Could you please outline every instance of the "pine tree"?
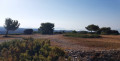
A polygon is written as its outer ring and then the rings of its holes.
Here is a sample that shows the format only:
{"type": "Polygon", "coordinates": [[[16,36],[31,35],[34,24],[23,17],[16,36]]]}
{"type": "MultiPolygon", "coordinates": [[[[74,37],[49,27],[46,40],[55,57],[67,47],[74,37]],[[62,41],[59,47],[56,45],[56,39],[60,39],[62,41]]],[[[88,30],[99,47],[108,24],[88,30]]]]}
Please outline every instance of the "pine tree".
{"type": "Polygon", "coordinates": [[[20,22],[19,24],[17,20],[12,20],[11,18],[7,18],[5,21],[4,29],[5,27],[6,31],[5,37],[9,36],[8,35],[8,33],[11,29],[11,31],[14,31],[19,28],[20,24],[20,22]]]}

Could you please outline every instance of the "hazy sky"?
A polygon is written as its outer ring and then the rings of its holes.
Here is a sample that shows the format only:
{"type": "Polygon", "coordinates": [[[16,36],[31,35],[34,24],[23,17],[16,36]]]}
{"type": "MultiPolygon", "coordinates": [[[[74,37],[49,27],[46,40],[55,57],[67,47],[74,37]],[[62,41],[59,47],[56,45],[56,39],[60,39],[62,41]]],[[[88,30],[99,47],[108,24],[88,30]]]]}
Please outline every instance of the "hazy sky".
{"type": "Polygon", "coordinates": [[[55,29],[66,29],[71,30],[69,29],[78,30],[84,30],[85,26],[89,25],[90,24],[95,24],[100,26],[100,27],[104,26],[108,27],[109,26],[113,28],[114,29],[120,29],[120,0],[0,0],[0,26],[3,26],[4,24],[5,18],[12,18],[13,20],[17,20],[21,23],[20,27],[29,28],[38,28],[42,22],[51,22],[55,24],[55,29]]]}

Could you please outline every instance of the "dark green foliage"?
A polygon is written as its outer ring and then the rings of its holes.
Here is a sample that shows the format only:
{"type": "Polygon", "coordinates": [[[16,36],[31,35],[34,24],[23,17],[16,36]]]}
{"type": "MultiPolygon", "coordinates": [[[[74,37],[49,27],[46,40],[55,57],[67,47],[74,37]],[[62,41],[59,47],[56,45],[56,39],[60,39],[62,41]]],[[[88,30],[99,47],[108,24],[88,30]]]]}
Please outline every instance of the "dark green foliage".
{"type": "Polygon", "coordinates": [[[54,34],[64,34],[61,32],[54,32],[54,34]]]}
{"type": "Polygon", "coordinates": [[[54,28],[54,24],[52,23],[42,23],[39,29],[38,29],[40,33],[45,34],[53,34],[54,28]]]}
{"type": "Polygon", "coordinates": [[[64,31],[62,31],[62,33],[67,33],[64,31]]]}
{"type": "Polygon", "coordinates": [[[5,21],[5,25],[4,26],[6,30],[6,35],[5,35],[7,38],[8,32],[11,31],[9,30],[14,31],[19,28],[20,24],[20,22],[19,24],[17,20],[12,20],[11,18],[7,18],[5,21]]]}
{"type": "Polygon", "coordinates": [[[111,30],[111,28],[109,27],[101,27],[103,28],[99,28],[101,29],[97,31],[97,34],[108,35],[119,35],[119,32],[116,30],[111,30]]]}
{"type": "Polygon", "coordinates": [[[25,29],[24,32],[24,34],[32,34],[33,33],[33,29],[25,29]]]}
{"type": "Polygon", "coordinates": [[[112,29],[109,27],[103,27],[99,29],[103,31],[108,31],[112,29]]]}
{"type": "Polygon", "coordinates": [[[37,34],[38,34],[38,31],[35,31],[32,33],[37,34]]]}
{"type": "Polygon", "coordinates": [[[72,30],[72,33],[76,33],[78,32],[74,30],[73,32],[72,30]]]}
{"type": "Polygon", "coordinates": [[[88,34],[88,32],[86,31],[81,31],[78,33],[83,34],[88,34]]]}
{"type": "Polygon", "coordinates": [[[54,34],[63,34],[67,32],[64,31],[58,31],[54,32],[54,34]]]}
{"type": "Polygon", "coordinates": [[[51,47],[50,44],[50,40],[42,39],[35,39],[31,38],[27,39],[29,38],[24,38],[24,40],[15,40],[1,43],[0,46],[0,61],[57,61],[59,57],[63,57],[65,55],[64,51],[59,48],[55,47],[51,47]]]}
{"type": "Polygon", "coordinates": [[[98,31],[99,30],[99,26],[92,24],[90,25],[89,25],[86,27],[85,28],[90,31],[92,32],[93,31],[98,31]]]}
{"type": "Polygon", "coordinates": [[[115,35],[119,35],[119,32],[116,30],[111,30],[111,34],[115,35]]]}
{"type": "Polygon", "coordinates": [[[111,30],[107,30],[109,31],[101,31],[102,36],[103,35],[107,35],[111,34],[111,30]]]}
{"type": "Polygon", "coordinates": [[[11,35],[22,35],[22,33],[14,33],[12,34],[8,34],[11,35]]]}
{"type": "Polygon", "coordinates": [[[105,35],[107,35],[111,33],[111,28],[109,27],[104,27],[100,28],[100,29],[97,33],[105,35]]]}
{"type": "Polygon", "coordinates": [[[70,37],[74,37],[87,38],[100,38],[101,36],[97,34],[85,34],[73,33],[67,33],[69,34],[65,34],[64,36],[70,37]]]}

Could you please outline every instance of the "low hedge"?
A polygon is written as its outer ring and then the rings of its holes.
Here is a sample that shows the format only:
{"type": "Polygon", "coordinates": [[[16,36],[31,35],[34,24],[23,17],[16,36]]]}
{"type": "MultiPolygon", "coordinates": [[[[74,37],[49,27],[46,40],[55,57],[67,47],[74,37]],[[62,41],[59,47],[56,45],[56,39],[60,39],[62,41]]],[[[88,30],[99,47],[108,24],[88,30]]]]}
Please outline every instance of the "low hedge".
{"type": "Polygon", "coordinates": [[[74,34],[70,33],[72,34],[65,34],[64,36],[70,37],[74,37],[87,38],[100,38],[101,36],[97,34],[74,34]]]}

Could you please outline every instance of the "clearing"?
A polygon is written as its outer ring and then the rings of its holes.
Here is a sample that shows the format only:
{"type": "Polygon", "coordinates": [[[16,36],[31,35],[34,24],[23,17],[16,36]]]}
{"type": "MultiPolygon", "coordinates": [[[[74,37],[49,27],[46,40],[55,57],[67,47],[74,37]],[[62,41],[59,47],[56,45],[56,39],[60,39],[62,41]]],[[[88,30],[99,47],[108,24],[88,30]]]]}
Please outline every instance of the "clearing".
{"type": "Polygon", "coordinates": [[[32,35],[9,35],[12,37],[7,38],[1,37],[4,35],[0,35],[0,41],[2,42],[8,40],[16,39],[20,39],[24,37],[32,37],[38,39],[36,38],[41,38],[50,39],[51,41],[51,45],[53,46],[57,46],[67,50],[67,49],[76,50],[83,50],[81,51],[85,50],[83,51],[88,50],[86,51],[94,50],[98,50],[96,51],[101,50],[107,50],[116,49],[120,49],[120,35],[102,35],[101,34],[102,38],[78,38],[70,37],[66,37],[61,34],[62,35],[43,35],[36,34],[32,35]]]}

